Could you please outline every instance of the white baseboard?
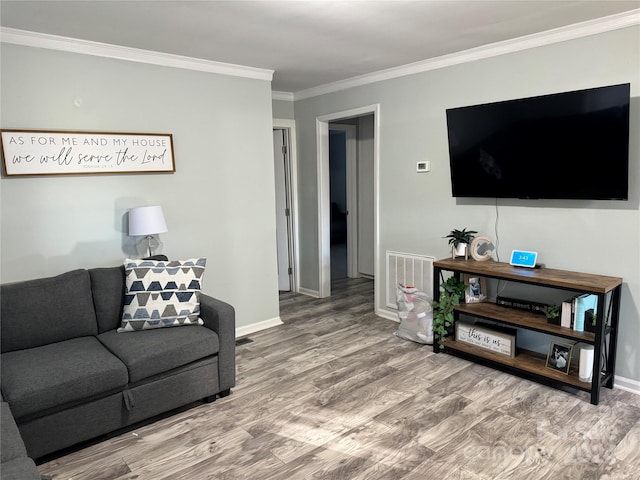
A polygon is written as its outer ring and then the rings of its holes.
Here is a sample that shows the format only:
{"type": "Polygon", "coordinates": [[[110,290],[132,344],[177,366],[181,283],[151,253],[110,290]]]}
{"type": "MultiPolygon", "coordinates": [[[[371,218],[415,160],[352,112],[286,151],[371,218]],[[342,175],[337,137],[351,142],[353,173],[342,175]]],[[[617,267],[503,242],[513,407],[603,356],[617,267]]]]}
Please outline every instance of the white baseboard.
{"type": "Polygon", "coordinates": [[[271,319],[236,328],[236,339],[256,332],[277,326],[282,325],[283,323],[279,316],[275,318],[271,319]]]}
{"type": "Polygon", "coordinates": [[[385,309],[383,308],[379,308],[375,311],[376,315],[389,320],[399,323],[399,319],[397,311],[385,309]]]}
{"type": "Polygon", "coordinates": [[[614,381],[614,387],[623,390],[628,391],[635,394],[640,395],[640,381],[635,381],[637,380],[630,379],[616,375],[614,381]]]}
{"type": "Polygon", "coordinates": [[[319,291],[309,289],[302,287],[300,287],[297,293],[298,293],[310,296],[315,298],[319,298],[320,296],[319,291]]]}

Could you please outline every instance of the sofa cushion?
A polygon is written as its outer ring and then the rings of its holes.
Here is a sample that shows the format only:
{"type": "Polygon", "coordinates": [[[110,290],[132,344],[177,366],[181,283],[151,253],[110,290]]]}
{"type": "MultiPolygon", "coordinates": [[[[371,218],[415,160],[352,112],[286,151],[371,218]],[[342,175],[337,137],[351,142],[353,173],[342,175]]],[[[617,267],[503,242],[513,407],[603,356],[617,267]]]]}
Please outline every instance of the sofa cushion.
{"type": "Polygon", "coordinates": [[[122,322],[119,332],[125,332],[188,325],[203,325],[203,321],[199,318],[200,308],[199,299],[201,283],[206,261],[203,257],[181,261],[125,260],[125,291],[122,322]]]}
{"type": "Polygon", "coordinates": [[[75,270],[58,276],[2,285],[0,290],[1,352],[7,352],[31,348],[74,338],[97,334],[97,325],[91,293],[89,274],[86,270],[75,270]]]}
{"type": "Polygon", "coordinates": [[[120,325],[122,317],[125,287],[125,273],[124,268],[121,264],[120,266],[104,268],[95,268],[89,270],[95,312],[98,324],[99,333],[111,330],[117,329],[120,325]]]}
{"type": "Polygon", "coordinates": [[[34,348],[6,353],[1,355],[1,387],[5,397],[10,405],[16,419],[54,407],[62,406],[67,403],[81,400],[126,386],[128,382],[127,368],[117,357],[112,354],[94,337],[83,337],[34,348]]]}
{"type": "Polygon", "coordinates": [[[197,326],[186,328],[165,328],[146,331],[139,331],[124,335],[111,331],[100,334],[97,338],[128,367],[130,382],[136,382],[173,369],[183,366],[200,359],[218,353],[219,349],[219,341],[217,333],[205,327],[197,326]]]}

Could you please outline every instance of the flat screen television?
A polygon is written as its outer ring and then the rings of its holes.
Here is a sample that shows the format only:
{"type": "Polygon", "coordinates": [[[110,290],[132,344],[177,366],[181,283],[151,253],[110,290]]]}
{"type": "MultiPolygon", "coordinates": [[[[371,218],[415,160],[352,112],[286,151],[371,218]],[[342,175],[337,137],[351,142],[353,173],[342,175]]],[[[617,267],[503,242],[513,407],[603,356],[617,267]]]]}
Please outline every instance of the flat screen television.
{"type": "Polygon", "coordinates": [[[453,197],[471,197],[545,199],[628,200],[628,171],[630,83],[589,89],[450,109],[446,109],[452,188],[453,197]]]}

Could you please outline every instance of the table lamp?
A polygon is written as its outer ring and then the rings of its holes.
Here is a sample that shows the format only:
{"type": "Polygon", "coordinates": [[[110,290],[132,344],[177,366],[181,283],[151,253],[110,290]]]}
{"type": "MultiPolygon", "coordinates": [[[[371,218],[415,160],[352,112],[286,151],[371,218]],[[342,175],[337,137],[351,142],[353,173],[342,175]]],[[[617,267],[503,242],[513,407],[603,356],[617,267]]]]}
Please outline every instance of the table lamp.
{"type": "Polygon", "coordinates": [[[149,206],[145,207],[140,207],[129,209],[129,236],[145,236],[138,243],[138,250],[141,255],[146,255],[150,256],[154,255],[154,250],[161,246],[161,242],[155,236],[156,234],[163,233],[168,231],[161,206],[149,206]]]}

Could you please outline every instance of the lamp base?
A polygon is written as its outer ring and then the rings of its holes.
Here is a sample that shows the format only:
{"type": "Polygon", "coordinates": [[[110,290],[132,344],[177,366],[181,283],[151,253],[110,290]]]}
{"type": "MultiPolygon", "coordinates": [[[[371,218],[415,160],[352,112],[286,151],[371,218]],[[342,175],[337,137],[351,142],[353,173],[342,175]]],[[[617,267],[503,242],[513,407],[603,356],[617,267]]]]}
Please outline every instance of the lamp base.
{"type": "Polygon", "coordinates": [[[150,257],[154,255],[161,254],[162,252],[163,243],[159,239],[152,235],[147,235],[138,242],[136,246],[138,253],[141,257],[150,257]]]}

